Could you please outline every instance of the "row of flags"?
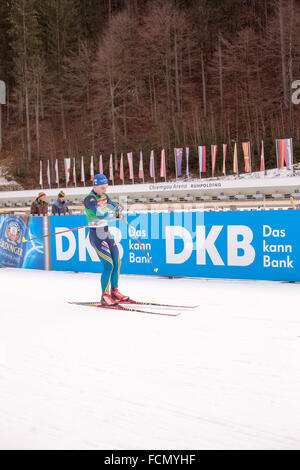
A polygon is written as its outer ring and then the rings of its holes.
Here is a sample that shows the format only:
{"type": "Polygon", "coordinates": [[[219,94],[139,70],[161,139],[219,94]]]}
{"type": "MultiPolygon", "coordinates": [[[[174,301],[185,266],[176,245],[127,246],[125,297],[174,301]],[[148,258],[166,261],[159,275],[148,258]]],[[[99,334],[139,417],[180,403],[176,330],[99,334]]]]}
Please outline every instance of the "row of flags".
{"type": "MultiPolygon", "coordinates": [[[[278,139],[276,143],[277,167],[281,170],[285,165],[287,169],[292,169],[293,161],[293,154],[292,139],[278,139]]],[[[185,176],[189,178],[189,147],[183,148],[174,148],[174,155],[176,178],[183,176],[183,162],[185,153],[185,176]]],[[[64,158],[64,166],[66,186],[71,182],[76,186],[78,181],[76,170],[76,158],[64,158]]],[[[252,170],[251,151],[250,142],[243,142],[242,146],[244,162],[244,172],[249,174],[252,170]]],[[[199,171],[200,179],[202,173],[207,173],[207,146],[198,146],[199,171]]],[[[93,181],[95,172],[103,174],[103,157],[100,153],[98,164],[96,169],[96,162],[93,156],[90,157],[90,173],[89,180],[93,181]]],[[[218,149],[217,145],[210,145],[211,171],[214,177],[216,166],[218,149]]],[[[166,179],[166,151],[162,148],[160,156],[160,166],[159,177],[166,179]]],[[[129,178],[134,185],[134,176],[133,153],[129,152],[127,155],[127,161],[129,172],[129,178]]],[[[155,181],[156,176],[154,151],[152,150],[150,154],[149,173],[150,177],[155,181]]],[[[236,142],[233,151],[233,173],[239,174],[238,159],[238,148],[236,142]]],[[[119,179],[125,184],[125,176],[124,155],[121,153],[119,164],[119,179]]],[[[222,173],[226,175],[227,144],[222,144],[222,173]]],[[[144,170],[143,155],[140,151],[139,160],[138,178],[144,182],[144,170]]],[[[113,155],[110,153],[109,164],[109,180],[114,184],[114,174],[113,155]]],[[[85,185],[85,164],[84,157],[81,157],[80,168],[80,182],[85,185]]],[[[261,147],[260,171],[265,171],[264,144],[262,140],[261,147]]],[[[59,187],[60,183],[58,165],[58,160],[56,159],[54,168],[55,170],[55,182],[59,187]]],[[[47,181],[50,188],[51,186],[50,164],[48,159],[47,164],[47,181]]],[[[43,174],[42,161],[40,161],[40,185],[43,186],[43,174]]]]}

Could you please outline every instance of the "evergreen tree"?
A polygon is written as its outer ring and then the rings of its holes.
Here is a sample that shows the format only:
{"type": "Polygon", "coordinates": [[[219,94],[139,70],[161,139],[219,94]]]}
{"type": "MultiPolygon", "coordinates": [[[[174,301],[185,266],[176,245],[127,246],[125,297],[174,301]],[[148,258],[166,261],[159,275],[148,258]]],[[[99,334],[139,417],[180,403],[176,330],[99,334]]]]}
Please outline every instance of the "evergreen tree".
{"type": "Polygon", "coordinates": [[[11,1],[7,0],[2,0],[0,3],[0,79],[1,79],[7,82],[9,78],[12,67],[12,56],[10,48],[9,40],[10,18],[11,1]]]}
{"type": "Polygon", "coordinates": [[[35,60],[40,55],[39,27],[37,18],[37,14],[35,6],[37,0],[11,0],[10,20],[11,24],[10,35],[10,44],[14,60],[13,74],[17,85],[17,90],[20,108],[21,108],[21,122],[23,122],[23,109],[25,110],[26,132],[27,154],[28,161],[31,162],[31,141],[30,118],[30,88],[31,84],[29,78],[29,71],[31,62],[35,60]]]}

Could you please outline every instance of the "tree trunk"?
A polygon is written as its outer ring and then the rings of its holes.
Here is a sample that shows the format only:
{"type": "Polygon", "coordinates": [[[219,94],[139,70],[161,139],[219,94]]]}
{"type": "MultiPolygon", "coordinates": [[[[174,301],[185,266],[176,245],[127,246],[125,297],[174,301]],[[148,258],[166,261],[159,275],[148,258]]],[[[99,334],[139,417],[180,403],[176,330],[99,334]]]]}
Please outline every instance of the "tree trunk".
{"type": "Polygon", "coordinates": [[[221,40],[219,36],[218,45],[219,65],[219,79],[220,97],[221,117],[221,124],[223,128],[223,122],[222,124],[223,118],[224,105],[223,86],[223,66],[221,42],[221,40]]]}
{"type": "Polygon", "coordinates": [[[39,80],[37,77],[36,86],[36,108],[35,112],[36,116],[36,130],[37,148],[37,155],[39,159],[40,153],[40,133],[39,114],[39,98],[40,94],[39,87],[39,80]]]}
{"type": "Polygon", "coordinates": [[[175,27],[174,34],[174,45],[175,65],[175,88],[176,98],[177,112],[180,113],[180,97],[179,80],[178,61],[177,39],[177,34],[176,29],[175,27]]]}
{"type": "Polygon", "coordinates": [[[23,6],[23,31],[24,59],[24,79],[25,101],[26,124],[27,144],[27,157],[29,162],[31,162],[31,145],[30,124],[29,101],[28,93],[28,89],[27,76],[28,72],[27,67],[28,67],[27,62],[27,44],[26,35],[25,12],[25,0],[23,0],[22,6],[23,6]]]}
{"type": "Polygon", "coordinates": [[[65,118],[64,107],[63,97],[61,93],[60,96],[60,101],[61,115],[62,131],[63,135],[63,139],[65,140],[67,139],[66,130],[65,118]]]}
{"type": "Polygon", "coordinates": [[[203,98],[203,111],[205,118],[207,115],[207,105],[206,88],[206,84],[205,71],[204,64],[203,51],[201,51],[201,61],[202,79],[203,98]]]}
{"type": "MultiPolygon", "coordinates": [[[[292,56],[293,48],[293,32],[294,10],[294,0],[290,0],[290,10],[289,15],[290,19],[289,30],[289,52],[288,63],[289,85],[289,93],[291,89],[291,85],[293,81],[293,54],[292,56]]],[[[293,99],[289,98],[290,124],[290,133],[293,137],[294,135],[294,110],[292,100],[293,99]]]]}
{"type": "Polygon", "coordinates": [[[280,34],[280,41],[281,57],[282,79],[282,83],[284,99],[284,107],[288,109],[288,100],[287,85],[287,81],[286,76],[287,78],[286,67],[286,62],[285,47],[284,36],[283,21],[284,23],[283,17],[282,0],[279,0],[279,12],[280,34]]]}

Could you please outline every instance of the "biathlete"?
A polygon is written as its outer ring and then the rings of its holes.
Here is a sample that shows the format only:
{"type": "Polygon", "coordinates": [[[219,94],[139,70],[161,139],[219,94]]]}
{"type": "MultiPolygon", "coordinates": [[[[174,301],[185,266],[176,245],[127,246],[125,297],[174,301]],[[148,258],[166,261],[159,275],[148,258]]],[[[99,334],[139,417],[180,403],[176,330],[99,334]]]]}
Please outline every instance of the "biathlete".
{"type": "Polygon", "coordinates": [[[87,217],[90,230],[89,235],[89,239],[103,265],[103,272],[101,278],[102,295],[101,300],[102,305],[113,306],[130,298],[120,293],[118,289],[118,285],[121,263],[118,247],[109,231],[108,224],[110,220],[118,219],[121,217],[120,213],[123,208],[120,204],[114,202],[107,196],[106,192],[108,185],[108,181],[105,175],[101,174],[96,174],[93,180],[93,189],[90,193],[84,200],[85,212],[87,217]]]}

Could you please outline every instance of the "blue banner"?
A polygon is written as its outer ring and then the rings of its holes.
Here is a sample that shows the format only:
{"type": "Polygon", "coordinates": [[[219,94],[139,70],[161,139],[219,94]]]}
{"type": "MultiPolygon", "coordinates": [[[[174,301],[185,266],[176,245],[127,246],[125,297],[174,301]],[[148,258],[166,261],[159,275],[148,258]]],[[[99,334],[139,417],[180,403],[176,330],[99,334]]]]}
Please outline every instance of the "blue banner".
{"type": "Polygon", "coordinates": [[[24,259],[23,268],[30,269],[44,269],[44,243],[42,238],[35,239],[35,238],[43,236],[43,216],[36,216],[31,218],[28,231],[28,239],[33,239],[26,243],[26,251],[24,259]]]}
{"type": "Polygon", "coordinates": [[[0,219],[0,267],[17,267],[43,269],[44,267],[44,257],[43,242],[40,240],[28,242],[23,242],[23,238],[27,239],[43,235],[43,230],[42,217],[31,218],[28,216],[2,216],[0,219]]]}
{"type": "MultiPolygon", "coordinates": [[[[109,227],[119,247],[122,260],[121,274],[132,274],[155,275],[154,269],[136,238],[142,243],[144,249],[149,255],[154,266],[158,268],[157,275],[212,278],[300,281],[300,249],[298,229],[300,218],[300,211],[270,211],[256,212],[241,211],[237,212],[187,212],[128,215],[130,227],[122,220],[109,227]]],[[[51,237],[51,261],[53,270],[88,272],[102,272],[102,265],[95,251],[90,244],[87,227],[51,237]]],[[[50,218],[50,233],[59,232],[86,225],[87,221],[85,216],[62,216],[50,218]]]]}

